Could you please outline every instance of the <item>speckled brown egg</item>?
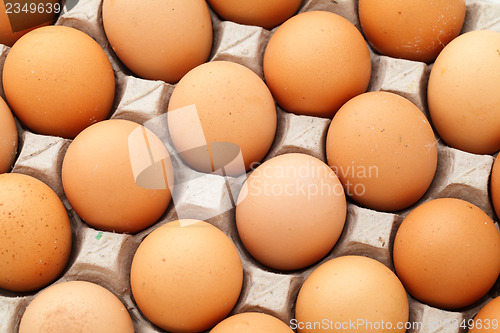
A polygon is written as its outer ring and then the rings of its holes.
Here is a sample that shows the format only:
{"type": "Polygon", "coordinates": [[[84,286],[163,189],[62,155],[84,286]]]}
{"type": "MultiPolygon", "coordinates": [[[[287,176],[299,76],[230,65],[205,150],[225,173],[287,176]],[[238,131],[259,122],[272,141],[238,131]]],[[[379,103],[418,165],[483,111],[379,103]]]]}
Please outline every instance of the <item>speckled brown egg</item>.
{"type": "Polygon", "coordinates": [[[192,70],[178,83],[173,92],[168,105],[168,127],[175,147],[185,161],[194,169],[204,172],[212,172],[224,167],[225,174],[234,175],[241,174],[253,164],[262,160],[270,148],[275,136],[277,121],[276,108],[270,91],[259,76],[243,65],[226,61],[214,61],[199,66],[192,70]],[[243,159],[241,164],[236,163],[238,155],[243,159]]]}
{"type": "Polygon", "coordinates": [[[235,2],[230,0],[208,0],[209,3],[214,10],[222,17],[227,20],[242,24],[260,26],[267,29],[270,29],[282,23],[293,15],[299,8],[302,2],[301,0],[247,0],[235,2]]]}
{"type": "Polygon", "coordinates": [[[0,173],[8,172],[11,168],[13,162],[17,153],[18,141],[18,134],[16,125],[10,109],[2,98],[0,98],[0,173]]]}
{"type": "Polygon", "coordinates": [[[343,187],[335,173],[322,161],[309,155],[293,153],[276,156],[255,169],[248,178],[239,194],[236,210],[236,225],[242,242],[251,255],[264,265],[281,270],[292,270],[304,268],[318,261],[331,250],[338,240],[343,229],[346,216],[346,201],[343,187]]]}
{"type": "Polygon", "coordinates": [[[472,304],[477,301],[489,291],[497,279],[500,273],[500,234],[493,222],[483,211],[473,204],[459,199],[447,198],[441,198],[424,203],[413,210],[404,220],[398,230],[395,240],[393,254],[396,271],[408,292],[417,299],[432,306],[447,309],[458,309],[472,304]]]}
{"type": "Polygon", "coordinates": [[[172,83],[177,82],[191,69],[205,62],[210,54],[212,43],[212,23],[207,4],[202,0],[170,0],[166,1],[146,0],[104,0],[102,7],[102,19],[107,38],[116,54],[125,65],[133,72],[143,78],[153,80],[161,80],[172,83]]]}
{"type": "Polygon", "coordinates": [[[474,318],[473,322],[468,321],[468,325],[469,329],[468,333],[496,333],[500,332],[500,296],[498,296],[489,302],[484,306],[480,310],[474,318]]]}
{"type": "Polygon", "coordinates": [[[63,26],[47,26],[31,31],[18,40],[7,55],[3,71],[3,84],[7,101],[18,119],[32,131],[40,134],[73,138],[81,131],[92,124],[107,118],[113,104],[115,88],[115,79],[113,70],[107,56],[97,42],[86,34],[74,28],[63,26]]]}
{"type": "Polygon", "coordinates": [[[498,157],[497,157],[494,162],[492,169],[490,181],[490,187],[491,199],[497,216],[500,216],[500,162],[498,157]]]}
{"type": "Polygon", "coordinates": [[[291,323],[291,328],[297,328],[299,333],[328,332],[390,332],[403,333],[409,316],[408,300],[405,289],[394,273],[384,265],[376,260],[360,256],[345,256],[329,260],[315,269],[302,285],[296,302],[295,317],[291,323]]]}
{"type": "Polygon", "coordinates": [[[173,186],[173,170],[167,150],[159,138],[147,129],[140,125],[131,121],[116,119],[112,119],[94,124],[83,131],[72,141],[64,157],[62,168],[62,180],[65,193],[71,205],[76,212],[86,223],[101,230],[133,233],[141,230],[155,223],[165,211],[171,199],[170,186],[173,186]],[[138,174],[134,174],[133,165],[152,165],[156,163],[162,176],[158,180],[158,187],[148,187],[142,186],[138,174]],[[142,151],[136,151],[131,155],[131,149],[143,147],[142,151]],[[133,135],[138,132],[143,135],[133,135]]]}
{"type": "Polygon", "coordinates": [[[234,332],[243,333],[293,333],[290,327],[280,320],[270,315],[257,312],[245,312],[226,318],[210,331],[210,333],[236,333],[234,332]]]}
{"type": "Polygon", "coordinates": [[[179,220],[165,224],[151,232],[141,243],[134,256],[131,268],[131,289],[135,300],[140,310],[152,323],[169,332],[201,332],[213,327],[228,315],[238,300],[241,291],[243,280],[242,263],[235,245],[223,232],[209,223],[197,220],[179,220]]]}
{"type": "Polygon", "coordinates": [[[500,96],[498,92],[500,85],[500,32],[483,30],[466,33],[456,38],[446,46],[435,61],[430,75],[428,87],[428,103],[431,120],[439,135],[448,145],[458,149],[477,154],[491,154],[500,150],[500,96]]]}
{"type": "Polygon", "coordinates": [[[44,333],[81,332],[106,333],[134,333],[134,328],[131,318],[126,308],[115,295],[103,287],[94,283],[83,281],[71,281],[55,284],[37,294],[27,307],[21,319],[19,327],[19,333],[30,333],[35,332],[44,333]]]}
{"type": "Polygon", "coordinates": [[[388,0],[360,0],[358,7],[360,23],[366,37],[377,51],[384,55],[416,61],[432,62],[443,48],[460,33],[465,18],[466,0],[414,0],[410,1],[388,0]]]}
{"type": "Polygon", "coordinates": [[[285,110],[298,114],[331,118],[340,107],[351,98],[366,91],[371,75],[371,63],[368,47],[362,35],[351,22],[337,14],[324,11],[313,11],[299,14],[291,18],[281,25],[272,36],[266,48],[263,63],[264,72],[266,81],[275,99],[285,110]]]}
{"type": "Polygon", "coordinates": [[[43,287],[54,281],[62,272],[66,266],[71,250],[71,229],[69,220],[66,210],[61,201],[54,191],[44,183],[30,176],[12,173],[0,174],[0,288],[18,292],[35,290],[43,287]]]}
{"type": "Polygon", "coordinates": [[[436,141],[430,123],[421,111],[410,101],[396,94],[385,92],[369,92],[353,98],[340,109],[331,122],[327,135],[326,148],[328,163],[336,173],[344,186],[346,194],[368,208],[385,211],[396,211],[408,207],[422,197],[432,182],[437,166],[437,152],[436,141]]]}

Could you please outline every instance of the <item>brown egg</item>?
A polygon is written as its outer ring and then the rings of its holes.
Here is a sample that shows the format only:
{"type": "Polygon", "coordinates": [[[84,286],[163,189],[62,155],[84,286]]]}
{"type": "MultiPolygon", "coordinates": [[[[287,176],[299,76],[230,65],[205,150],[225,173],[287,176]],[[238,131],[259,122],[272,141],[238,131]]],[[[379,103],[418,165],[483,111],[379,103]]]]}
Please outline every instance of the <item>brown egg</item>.
{"type": "Polygon", "coordinates": [[[167,208],[171,198],[170,186],[173,186],[173,170],[167,150],[159,138],[147,129],[136,123],[125,120],[112,119],[97,123],[86,129],[77,136],[70,145],[65,155],[62,167],[62,179],[65,193],[71,205],[78,215],[88,224],[98,229],[110,231],[134,233],[150,226],[157,221],[167,208]],[[158,188],[150,188],[141,186],[132,166],[137,163],[154,165],[155,160],[160,160],[159,171],[163,174],[167,175],[166,179],[162,177],[158,188]],[[140,148],[143,142],[143,153],[137,152],[131,155],[131,148],[140,148]],[[134,136],[137,130],[143,131],[144,136],[134,136]],[[150,160],[150,151],[154,160],[150,160]]]}
{"type": "Polygon", "coordinates": [[[371,71],[370,55],[366,43],[361,34],[354,25],[344,18],[334,13],[319,11],[300,13],[283,23],[272,36],[265,51],[263,67],[266,81],[275,99],[285,110],[298,114],[325,117],[332,117],[343,104],[353,97],[366,91],[370,79],[371,71]]]}
{"type": "Polygon", "coordinates": [[[431,126],[421,111],[407,99],[392,93],[384,92],[370,92],[358,96],[349,101],[340,109],[331,122],[327,137],[326,148],[328,163],[338,175],[348,195],[361,204],[369,208],[385,211],[396,211],[408,207],[422,197],[431,183],[437,166],[437,154],[436,141],[431,126]]]}
{"type": "Polygon", "coordinates": [[[500,215],[500,165],[499,158],[496,158],[492,168],[491,177],[490,187],[491,199],[496,213],[498,218],[500,215]]]}
{"type": "Polygon", "coordinates": [[[30,176],[12,173],[0,174],[0,288],[20,292],[36,290],[45,286],[54,281],[63,271],[69,258],[71,250],[71,228],[67,213],[61,201],[54,191],[42,182],[30,176]]]}
{"type": "Polygon", "coordinates": [[[204,172],[211,172],[216,170],[221,166],[225,167],[225,173],[232,175],[240,174],[249,169],[252,163],[259,162],[267,153],[274,139],[277,121],[276,110],[273,98],[269,90],[261,79],[249,69],[236,63],[224,61],[213,61],[199,66],[188,73],[177,85],[172,94],[168,108],[168,127],[175,147],[185,161],[196,170],[204,172]],[[230,162],[239,154],[243,157],[244,166],[230,162]],[[191,108],[177,110],[194,105],[196,109],[190,114],[191,108]]]}
{"type": "Polygon", "coordinates": [[[290,327],[283,322],[273,316],[262,313],[254,312],[245,312],[247,313],[242,313],[226,318],[210,331],[210,333],[286,333],[293,333],[290,327]]]}
{"type": "Polygon", "coordinates": [[[500,150],[500,96],[498,89],[500,85],[500,32],[480,30],[466,33],[458,37],[445,47],[436,60],[431,71],[428,87],[428,99],[429,109],[432,121],[441,138],[450,146],[469,152],[479,154],[490,154],[500,150]]]}
{"type": "Polygon", "coordinates": [[[140,310],[152,323],[165,330],[172,332],[201,332],[211,328],[227,316],[237,302],[242,288],[243,272],[240,258],[235,246],[223,232],[206,222],[195,220],[178,220],[164,225],[155,230],[145,238],[135,253],[131,269],[131,285],[134,298],[140,310]]]}
{"type": "Polygon", "coordinates": [[[16,124],[9,108],[2,98],[0,98],[0,174],[7,172],[11,169],[12,163],[13,163],[17,153],[18,141],[18,134],[16,124]]]}
{"type": "Polygon", "coordinates": [[[447,309],[457,309],[473,304],[487,293],[496,281],[500,273],[500,234],[489,217],[477,207],[463,200],[448,198],[442,198],[427,202],[414,209],[404,220],[397,233],[394,245],[394,262],[397,274],[410,294],[419,300],[432,306],[447,309]]]}
{"type": "Polygon", "coordinates": [[[31,31],[16,42],[7,56],[3,72],[3,84],[8,103],[20,121],[33,131],[41,134],[73,138],[86,127],[107,117],[112,106],[115,88],[114,74],[110,63],[102,48],[89,36],[82,32],[73,28],[62,26],[48,26],[31,31]]]}
{"type": "Polygon", "coordinates": [[[417,0],[409,1],[387,0],[360,0],[358,7],[360,22],[365,36],[377,51],[384,55],[416,61],[431,62],[435,59],[444,46],[460,34],[465,17],[466,7],[466,0],[417,0]]]}
{"type": "Polygon", "coordinates": [[[285,154],[272,158],[261,165],[249,176],[240,193],[236,209],[236,220],[238,232],[243,243],[252,256],[265,265],[280,270],[291,270],[303,268],[316,262],[326,255],[334,246],[343,230],[346,214],[346,201],[342,185],[333,171],[321,160],[306,154],[285,154]]]}
{"type": "Polygon", "coordinates": [[[498,296],[483,307],[475,317],[473,322],[468,321],[468,326],[469,328],[468,333],[500,333],[500,296],[498,296]]]}
{"type": "Polygon", "coordinates": [[[405,324],[408,320],[409,312],[407,296],[402,284],[391,270],[376,260],[360,256],[344,256],[326,262],[314,270],[301,287],[296,303],[295,316],[291,323],[291,329],[297,328],[299,333],[330,332],[405,332],[405,324]]]}
{"type": "Polygon", "coordinates": [[[62,8],[59,0],[47,0],[34,2],[24,1],[6,1],[2,0],[0,3],[0,43],[11,47],[17,40],[28,32],[39,27],[51,24],[55,21],[62,8]]]}
{"type": "Polygon", "coordinates": [[[267,29],[271,29],[276,26],[282,23],[296,13],[302,2],[301,0],[247,0],[235,2],[228,0],[208,0],[209,3],[216,12],[226,20],[242,24],[260,26],[267,29]]]}
{"type": "Polygon", "coordinates": [[[19,333],[30,333],[34,332],[45,333],[81,332],[106,333],[134,333],[134,328],[131,318],[125,307],[115,295],[106,289],[94,283],[82,281],[71,281],[55,284],[40,292],[27,307],[21,319],[19,327],[19,333]]]}
{"type": "Polygon", "coordinates": [[[207,3],[202,0],[173,0],[167,1],[145,0],[104,0],[102,10],[103,23],[108,40],[116,54],[129,69],[142,78],[154,80],[161,80],[172,83],[177,82],[191,69],[205,62],[210,54],[212,43],[212,25],[207,3]]]}

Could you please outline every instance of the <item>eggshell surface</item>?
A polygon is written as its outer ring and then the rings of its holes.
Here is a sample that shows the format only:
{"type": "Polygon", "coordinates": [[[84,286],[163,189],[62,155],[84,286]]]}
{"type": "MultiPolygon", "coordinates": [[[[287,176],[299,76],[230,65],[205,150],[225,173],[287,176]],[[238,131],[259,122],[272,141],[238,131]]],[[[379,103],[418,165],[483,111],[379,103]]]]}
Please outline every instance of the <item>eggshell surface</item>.
{"type": "Polygon", "coordinates": [[[103,50],[91,37],[76,29],[63,26],[49,26],[37,29],[25,35],[11,49],[6,59],[3,74],[3,81],[6,98],[10,106],[20,121],[33,131],[41,134],[73,138],[86,127],[107,117],[109,113],[114,99],[115,84],[113,68],[103,50]]]}
{"type": "Polygon", "coordinates": [[[165,1],[145,0],[104,0],[102,8],[103,25],[108,39],[115,52],[120,59],[129,69],[142,78],[153,80],[161,80],[171,83],[176,82],[190,70],[206,61],[210,53],[212,44],[212,23],[206,2],[202,0],[169,0],[165,1]]]}
{"type": "Polygon", "coordinates": [[[61,201],[54,191],[42,182],[30,176],[12,173],[0,174],[0,288],[19,292],[32,291],[43,287],[54,281],[63,271],[70,255],[71,247],[71,228],[67,213],[61,201]]]}
{"type": "Polygon", "coordinates": [[[280,270],[291,270],[303,268],[312,264],[324,257],[334,246],[343,230],[346,214],[346,201],[342,185],[333,171],[322,161],[309,155],[293,153],[277,156],[267,161],[252,172],[241,190],[236,209],[236,221],[238,232],[243,243],[252,256],[265,265],[280,270]]]}
{"type": "Polygon", "coordinates": [[[360,0],[358,7],[360,21],[364,34],[377,51],[384,55],[416,61],[431,62],[435,59],[444,46],[460,34],[465,17],[466,9],[466,0],[419,0],[409,1],[387,0],[360,0]]]}
{"type": "Polygon", "coordinates": [[[497,279],[500,273],[500,234],[489,217],[477,207],[463,200],[450,198],[443,198],[429,201],[417,207],[406,217],[398,230],[395,240],[393,252],[396,271],[399,277],[410,294],[419,300],[432,306],[447,309],[458,309],[472,304],[485,295],[491,288],[497,279]]]}
{"type": "MultiPolygon", "coordinates": [[[[166,148],[157,136],[137,123],[125,120],[111,119],[92,125],[77,136],[70,145],[63,160],[62,171],[62,178],[64,191],[72,207],[85,222],[94,227],[101,230],[133,233],[141,230],[155,223],[167,208],[171,198],[170,186],[173,186],[173,169],[166,148]],[[164,156],[163,165],[159,166],[167,177],[161,181],[170,183],[162,188],[154,189],[140,186],[132,168],[133,158],[137,158],[144,163],[154,163],[145,147],[143,155],[131,156],[130,151],[130,139],[133,132],[139,128],[143,130],[151,148],[151,152],[155,154],[159,153],[164,156]]],[[[140,135],[136,140],[146,140],[140,135]]]]}
{"type": "Polygon", "coordinates": [[[500,32],[481,30],[465,33],[458,37],[446,46],[435,61],[430,75],[428,87],[428,103],[432,122],[441,138],[449,145],[455,148],[475,154],[490,154],[500,151],[500,95],[497,90],[500,85],[500,32]]]}
{"type": "Polygon", "coordinates": [[[134,298],[142,313],[156,325],[165,330],[173,332],[201,332],[211,328],[227,316],[237,302],[243,284],[243,273],[241,261],[235,246],[223,232],[206,222],[195,220],[178,220],[164,225],[156,229],[145,238],[135,253],[131,269],[131,285],[134,298]]]}
{"type": "Polygon", "coordinates": [[[340,107],[351,98],[366,91],[371,75],[371,65],[370,56],[366,42],[360,32],[346,19],[336,14],[322,11],[313,11],[299,14],[289,19],[278,28],[271,38],[265,50],[263,65],[266,82],[274,97],[285,110],[297,114],[331,118],[340,107]]]}
{"type": "Polygon", "coordinates": [[[83,281],[70,281],[53,285],[39,293],[28,306],[20,322],[19,333],[29,333],[33,332],[46,333],[81,332],[106,333],[133,333],[134,329],[132,321],[125,307],[115,295],[106,289],[96,284],[83,281]]]}
{"type": "Polygon", "coordinates": [[[408,321],[409,312],[407,296],[402,284],[391,270],[376,260],[360,256],[346,256],[329,260],[315,269],[301,287],[297,300],[295,312],[295,318],[299,333],[318,332],[405,332],[404,325],[408,321]]]}
{"type": "Polygon", "coordinates": [[[0,98],[0,173],[8,172],[11,168],[17,153],[18,141],[18,134],[16,125],[10,109],[2,98],[0,98]]]}
{"type": "Polygon", "coordinates": [[[489,302],[483,307],[481,309],[474,318],[474,322],[471,326],[468,332],[471,333],[496,333],[500,332],[500,296],[499,296],[489,302]]]}
{"type": "Polygon", "coordinates": [[[210,333],[232,333],[236,332],[241,333],[291,333],[293,332],[290,327],[285,324],[285,323],[274,317],[263,313],[253,312],[245,312],[247,313],[242,313],[226,318],[210,331],[210,333]]]}
{"type": "Polygon", "coordinates": [[[347,194],[356,201],[369,208],[385,211],[395,211],[408,207],[422,197],[433,180],[437,165],[437,154],[436,141],[430,124],[420,110],[408,100],[395,94],[386,92],[370,92],[358,96],[349,101],[340,109],[331,122],[327,135],[326,150],[328,163],[337,174],[347,194]]]}
{"type": "Polygon", "coordinates": [[[497,216],[500,216],[500,163],[497,158],[494,163],[492,169],[490,181],[490,187],[491,199],[497,216]]]}
{"type": "Polygon", "coordinates": [[[208,2],[217,13],[225,19],[231,21],[242,24],[260,26],[267,29],[270,29],[283,22],[297,12],[302,1],[300,0],[248,0],[235,2],[228,0],[209,0],[208,2]]]}
{"type": "Polygon", "coordinates": [[[264,158],[272,144],[276,130],[277,118],[275,105],[271,93],[263,81],[251,70],[241,65],[226,61],[215,61],[198,66],[191,71],[178,83],[171,96],[168,107],[168,127],[175,147],[185,161],[194,169],[204,172],[211,172],[217,170],[218,161],[214,150],[213,143],[228,143],[237,146],[237,151],[234,156],[241,154],[244,166],[229,163],[224,166],[226,175],[238,175],[249,169],[252,164],[264,158]],[[179,110],[193,104],[196,110],[194,117],[186,115],[188,110],[179,110]],[[206,152],[197,153],[196,149],[206,147],[206,152]]]}

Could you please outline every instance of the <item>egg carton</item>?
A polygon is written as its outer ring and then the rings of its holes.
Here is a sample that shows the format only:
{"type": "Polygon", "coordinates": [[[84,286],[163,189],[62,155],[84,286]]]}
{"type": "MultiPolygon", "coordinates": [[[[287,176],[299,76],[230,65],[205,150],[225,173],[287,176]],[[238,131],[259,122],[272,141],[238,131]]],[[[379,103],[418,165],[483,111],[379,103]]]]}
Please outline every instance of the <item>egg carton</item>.
{"type": "MultiPolygon", "coordinates": [[[[18,123],[20,140],[19,153],[12,172],[31,175],[48,184],[59,196],[67,208],[71,223],[73,240],[71,257],[65,270],[56,283],[72,280],[83,280],[96,283],[108,289],[124,303],[132,318],[136,332],[164,332],[143,316],[135,303],[130,290],[130,268],[133,256],[140,243],[151,231],[168,222],[180,218],[194,218],[206,220],[219,228],[230,237],[237,247],[243,263],[244,275],[243,289],[232,314],[253,311],[268,313],[288,323],[294,318],[294,305],[301,285],[313,270],[327,260],[344,255],[362,255],[378,260],[394,271],[392,248],[396,232],[400,224],[413,208],[434,198],[449,197],[464,199],[478,206],[492,218],[497,220],[488,195],[489,176],[495,156],[470,154],[447,146],[438,139],[438,167],[431,186],[422,199],[410,208],[394,213],[386,213],[363,208],[348,200],[346,223],[340,239],[330,253],[319,262],[305,269],[291,272],[281,272],[264,267],[249,255],[238,236],[235,224],[234,203],[245,177],[227,178],[213,174],[202,174],[189,169],[178,156],[172,155],[176,182],[171,204],[158,222],[149,228],[133,235],[99,231],[84,223],[72,209],[64,194],[61,178],[62,160],[71,140],[31,133],[18,123]]],[[[106,52],[115,72],[117,86],[115,100],[110,118],[130,120],[144,125],[157,134],[171,152],[173,147],[163,120],[174,85],[159,81],[146,80],[135,77],[117,58],[106,39],[101,21],[101,0],[68,1],[56,24],[74,27],[92,36],[106,52]]],[[[247,26],[221,20],[211,11],[215,39],[209,61],[224,60],[241,63],[263,78],[262,59],[266,45],[273,32],[254,26],[247,26]]],[[[431,66],[423,63],[381,56],[371,51],[372,77],[368,90],[393,92],[411,100],[427,116],[426,88],[431,66]]],[[[288,153],[305,153],[325,161],[325,141],[330,119],[291,114],[277,107],[278,122],[275,140],[265,159],[288,153]]],[[[485,297],[468,308],[457,311],[446,311],[423,304],[408,295],[410,310],[409,321],[423,324],[407,329],[408,333],[448,332],[453,333],[466,332],[456,324],[472,318],[484,304],[500,294],[500,283],[498,282],[485,297]]],[[[477,0],[468,2],[463,32],[484,29],[500,31],[500,1],[477,0]]],[[[0,289],[0,333],[16,332],[25,309],[36,293],[14,293],[0,289]]],[[[299,11],[325,10],[342,15],[360,29],[356,0],[306,0],[299,11]]],[[[3,45],[0,49],[0,68],[2,68],[9,48],[3,45]]],[[[0,95],[4,96],[1,86],[0,95]]]]}

